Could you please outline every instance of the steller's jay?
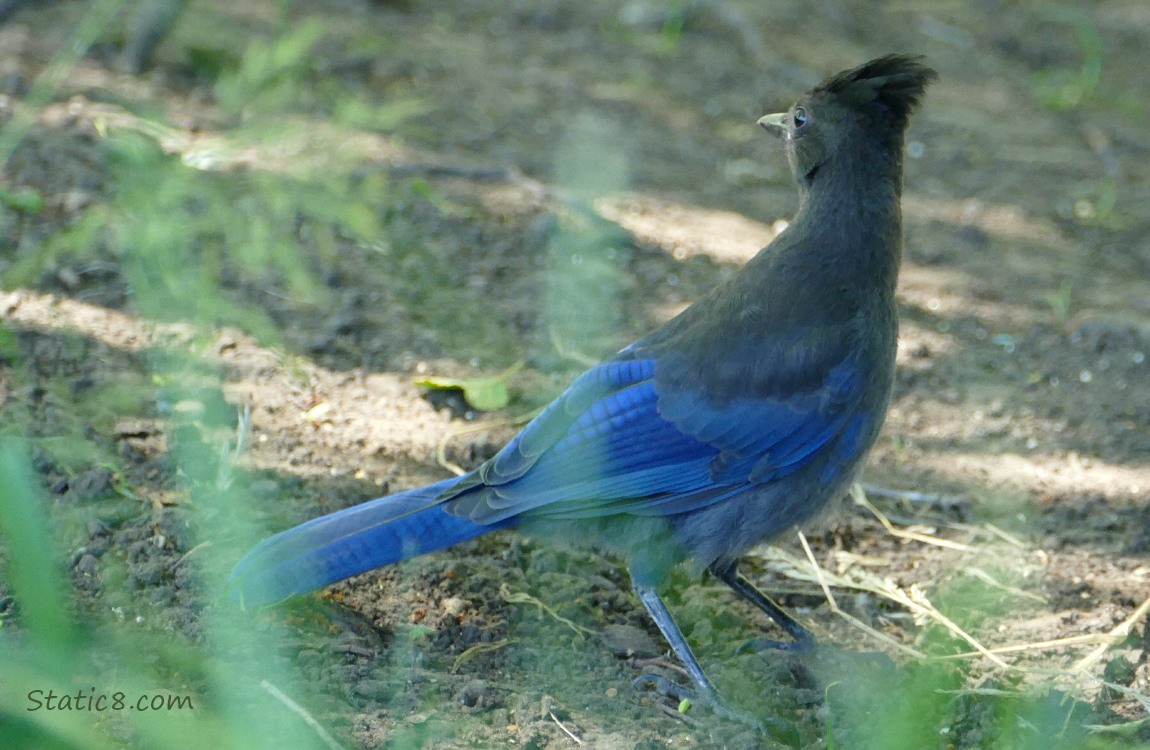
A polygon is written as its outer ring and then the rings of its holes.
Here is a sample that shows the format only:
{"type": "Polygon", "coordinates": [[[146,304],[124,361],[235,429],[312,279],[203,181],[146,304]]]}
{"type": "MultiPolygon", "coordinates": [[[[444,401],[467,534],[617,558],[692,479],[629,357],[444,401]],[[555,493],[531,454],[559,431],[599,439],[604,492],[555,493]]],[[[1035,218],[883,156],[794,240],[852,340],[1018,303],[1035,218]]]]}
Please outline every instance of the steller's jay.
{"type": "Polygon", "coordinates": [[[680,659],[701,697],[718,707],[716,694],[656,590],[672,567],[686,561],[710,572],[781,625],[802,648],[814,644],[809,634],[736,571],[741,552],[817,515],[848,488],[884,422],[894,377],[897,328],[895,289],[901,254],[902,151],[908,119],[936,74],[916,57],[890,54],[834,76],[801,97],[787,113],[764,116],[758,124],[782,139],[800,195],[799,210],[788,228],[731,277],[663,326],[582,375],[489,461],[465,475],[374,500],[302,524],[261,542],[238,563],[231,577],[244,605],[267,603],[304,593],[365,571],[453,545],[500,528],[521,527],[540,536],[582,541],[625,560],[637,594],[680,659]]]}

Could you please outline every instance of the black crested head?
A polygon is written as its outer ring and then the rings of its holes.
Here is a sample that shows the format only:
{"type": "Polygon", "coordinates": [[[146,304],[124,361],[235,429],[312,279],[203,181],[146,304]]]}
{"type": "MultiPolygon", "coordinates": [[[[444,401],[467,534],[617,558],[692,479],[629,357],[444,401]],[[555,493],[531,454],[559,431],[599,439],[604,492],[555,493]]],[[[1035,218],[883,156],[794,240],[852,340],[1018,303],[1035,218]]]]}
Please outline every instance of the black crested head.
{"type": "Polygon", "coordinates": [[[898,54],[891,54],[870,61],[856,68],[837,74],[817,86],[811,93],[815,95],[822,93],[831,95],[844,104],[863,110],[871,111],[877,118],[885,115],[904,125],[911,112],[919,105],[927,85],[938,77],[936,72],[922,64],[923,57],[898,54]]]}
{"type": "Polygon", "coordinates": [[[867,174],[870,178],[889,179],[900,186],[903,137],[911,113],[920,103],[927,85],[937,78],[937,73],[923,64],[921,57],[892,53],[830,77],[802,96],[788,112],[763,117],[758,122],[771,133],[786,139],[787,155],[796,179],[804,193],[815,185],[815,177],[842,165],[839,174],[867,174]]]}

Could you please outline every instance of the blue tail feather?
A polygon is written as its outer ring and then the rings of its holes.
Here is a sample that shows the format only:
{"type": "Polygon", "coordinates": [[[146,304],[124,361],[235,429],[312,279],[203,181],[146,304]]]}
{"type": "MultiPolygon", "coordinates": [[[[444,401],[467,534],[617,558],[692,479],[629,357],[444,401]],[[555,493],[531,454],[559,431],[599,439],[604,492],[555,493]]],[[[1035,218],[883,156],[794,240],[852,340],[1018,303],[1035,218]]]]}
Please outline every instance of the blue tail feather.
{"type": "Polygon", "coordinates": [[[437,499],[464,478],[455,477],[434,484],[379,498],[308,522],[266,539],[250,551],[236,566],[231,575],[234,593],[244,606],[256,606],[278,601],[311,591],[369,570],[457,544],[511,524],[481,525],[449,514],[437,499]]]}

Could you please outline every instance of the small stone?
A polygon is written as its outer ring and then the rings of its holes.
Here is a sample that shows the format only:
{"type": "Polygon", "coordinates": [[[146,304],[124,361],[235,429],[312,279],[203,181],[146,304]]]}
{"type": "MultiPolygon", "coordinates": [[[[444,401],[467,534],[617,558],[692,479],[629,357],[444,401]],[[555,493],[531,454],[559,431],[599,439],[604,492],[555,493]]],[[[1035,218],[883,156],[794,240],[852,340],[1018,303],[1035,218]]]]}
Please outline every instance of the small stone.
{"type": "Polygon", "coordinates": [[[653,658],[661,652],[652,638],[644,631],[636,627],[625,625],[609,625],[604,629],[601,639],[603,644],[610,652],[619,657],[629,658],[633,657],[644,658],[653,658]]]}
{"type": "Polygon", "coordinates": [[[453,596],[443,599],[440,604],[442,611],[446,614],[452,616],[457,616],[461,614],[466,607],[467,603],[463,598],[453,596]]]}

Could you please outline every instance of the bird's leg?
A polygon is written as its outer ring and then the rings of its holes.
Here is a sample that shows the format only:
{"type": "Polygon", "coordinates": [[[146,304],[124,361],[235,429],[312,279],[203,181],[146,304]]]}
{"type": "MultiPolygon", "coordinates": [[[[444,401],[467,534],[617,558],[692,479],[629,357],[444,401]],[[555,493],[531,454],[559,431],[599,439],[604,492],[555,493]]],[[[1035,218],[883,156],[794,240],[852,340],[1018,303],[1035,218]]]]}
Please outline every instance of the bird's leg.
{"type": "Polygon", "coordinates": [[[814,649],[817,644],[816,639],[808,630],[760,591],[737,571],[737,561],[723,566],[713,566],[709,569],[713,575],[727,585],[737,594],[758,608],[773,620],[792,638],[794,642],[786,642],[763,639],[757,639],[744,646],[741,650],[751,647],[756,649],[773,648],[800,653],[808,653],[814,649]]]}
{"type": "Polygon", "coordinates": [[[783,720],[773,717],[760,717],[726,706],[718,697],[714,686],[706,676],[666,606],[653,587],[633,582],[635,590],[651,616],[681,662],[695,687],[694,691],[658,675],[644,674],[631,683],[635,687],[647,683],[653,684],[659,693],[680,700],[685,698],[705,702],[718,715],[746,724],[761,732],[769,731],[780,736],[790,737],[793,733],[793,727],[783,720]]]}
{"type": "MultiPolygon", "coordinates": [[[[698,696],[715,707],[719,703],[714,687],[706,676],[666,606],[653,587],[637,583],[633,583],[636,592],[659,629],[686,670],[698,693],[698,696]]],[[[643,675],[635,681],[635,685],[650,682],[655,684],[660,693],[681,699],[687,697],[693,697],[690,691],[655,675],[643,675]]]]}

